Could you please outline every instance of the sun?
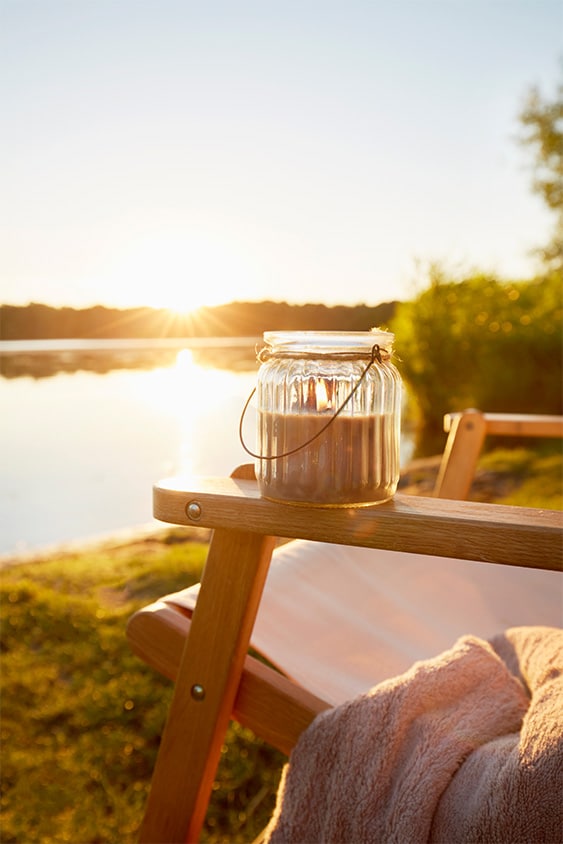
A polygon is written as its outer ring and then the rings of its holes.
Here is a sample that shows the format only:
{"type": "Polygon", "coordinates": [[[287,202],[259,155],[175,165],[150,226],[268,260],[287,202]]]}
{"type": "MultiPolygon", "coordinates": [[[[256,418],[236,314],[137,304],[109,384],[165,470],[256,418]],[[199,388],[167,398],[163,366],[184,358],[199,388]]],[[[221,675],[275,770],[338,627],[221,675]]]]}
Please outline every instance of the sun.
{"type": "Polygon", "coordinates": [[[122,298],[148,307],[169,309],[182,314],[190,313],[204,306],[212,306],[231,302],[236,299],[245,299],[245,291],[250,290],[253,276],[251,260],[243,255],[239,247],[227,240],[201,232],[163,232],[146,237],[129,246],[127,251],[117,263],[112,273],[122,298]]]}

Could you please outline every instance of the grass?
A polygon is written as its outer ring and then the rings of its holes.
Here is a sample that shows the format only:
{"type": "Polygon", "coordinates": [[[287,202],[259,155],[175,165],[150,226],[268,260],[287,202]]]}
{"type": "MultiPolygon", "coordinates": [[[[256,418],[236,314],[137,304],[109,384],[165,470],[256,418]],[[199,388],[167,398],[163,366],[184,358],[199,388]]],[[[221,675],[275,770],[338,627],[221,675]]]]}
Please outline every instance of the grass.
{"type": "MultiPolygon", "coordinates": [[[[206,550],[205,543],[143,541],[122,549],[91,552],[3,570],[0,597],[2,612],[2,687],[1,733],[2,747],[1,842],[56,844],[136,841],[173,685],[148,668],[130,652],[123,632],[130,614],[155,597],[198,581],[206,550]]],[[[225,744],[203,840],[245,842],[253,839],[271,815],[283,757],[254,738],[248,731],[233,723],[225,744]]]]}
{"type": "MultiPolygon", "coordinates": [[[[131,613],[154,598],[198,581],[206,551],[206,542],[188,541],[192,532],[177,529],[118,548],[101,548],[6,568],[1,573],[0,596],[2,623],[2,688],[0,734],[2,743],[1,838],[3,844],[127,843],[136,841],[173,685],[132,655],[125,639],[125,625],[131,613]]],[[[255,738],[250,732],[233,723],[227,735],[202,841],[245,843],[253,840],[270,818],[284,757],[255,738]]],[[[561,452],[500,449],[484,456],[480,464],[478,496],[513,504],[563,509],[561,452]]]]}
{"type": "Polygon", "coordinates": [[[513,448],[500,448],[483,455],[479,463],[479,475],[475,486],[488,487],[489,497],[499,503],[517,506],[525,506],[546,509],[563,510],[563,458],[561,450],[544,444],[535,449],[521,447],[513,448]]]}

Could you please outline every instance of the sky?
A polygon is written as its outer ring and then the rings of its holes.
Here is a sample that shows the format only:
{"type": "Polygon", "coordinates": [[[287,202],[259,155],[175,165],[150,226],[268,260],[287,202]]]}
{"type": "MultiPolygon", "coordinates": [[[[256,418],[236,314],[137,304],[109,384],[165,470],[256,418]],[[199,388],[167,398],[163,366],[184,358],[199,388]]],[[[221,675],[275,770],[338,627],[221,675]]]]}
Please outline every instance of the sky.
{"type": "Polygon", "coordinates": [[[529,278],[539,269],[532,250],[548,241],[555,221],[531,187],[533,152],[520,144],[518,114],[532,85],[548,98],[555,95],[563,60],[563,3],[545,0],[197,0],[0,0],[0,233],[0,301],[10,304],[41,302],[55,306],[170,307],[184,310],[236,300],[369,305],[410,297],[433,262],[455,275],[486,271],[511,280],[529,278]]]}

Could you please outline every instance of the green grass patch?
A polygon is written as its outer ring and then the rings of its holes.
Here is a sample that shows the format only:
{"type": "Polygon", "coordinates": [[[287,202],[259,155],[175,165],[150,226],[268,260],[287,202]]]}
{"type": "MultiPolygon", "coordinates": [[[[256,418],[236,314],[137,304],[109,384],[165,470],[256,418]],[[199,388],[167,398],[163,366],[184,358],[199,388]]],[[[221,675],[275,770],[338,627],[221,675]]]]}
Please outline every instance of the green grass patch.
{"type": "MultiPolygon", "coordinates": [[[[1,732],[2,746],[1,839],[4,844],[38,842],[45,844],[136,841],[173,685],[146,666],[130,652],[125,636],[126,619],[136,610],[153,599],[198,581],[207,547],[203,542],[164,543],[144,541],[123,549],[85,553],[4,569],[1,574],[0,599],[2,611],[2,693],[1,732]]],[[[203,840],[247,842],[259,832],[271,814],[283,757],[255,739],[249,731],[233,724],[226,739],[203,840]]]]}
{"type": "Polygon", "coordinates": [[[559,447],[549,447],[544,444],[535,449],[522,447],[497,449],[483,456],[479,462],[479,472],[496,479],[496,486],[494,500],[498,503],[535,508],[559,510],[563,509],[563,454],[559,447]]]}

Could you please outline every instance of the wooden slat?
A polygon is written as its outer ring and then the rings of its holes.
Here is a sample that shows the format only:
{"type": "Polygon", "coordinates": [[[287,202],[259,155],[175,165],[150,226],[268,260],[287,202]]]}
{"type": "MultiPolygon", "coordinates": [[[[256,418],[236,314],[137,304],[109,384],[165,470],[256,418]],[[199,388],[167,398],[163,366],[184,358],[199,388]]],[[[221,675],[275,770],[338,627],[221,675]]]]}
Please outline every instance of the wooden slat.
{"type": "MultiPolygon", "coordinates": [[[[247,655],[233,708],[233,718],[285,754],[289,754],[301,733],[320,712],[330,707],[329,703],[307,691],[298,684],[252,657],[247,655]]],[[[184,647],[191,625],[191,619],[178,610],[162,602],[157,602],[133,614],[127,626],[127,638],[133,652],[154,669],[171,680],[176,681],[184,647]]]]}
{"type": "Polygon", "coordinates": [[[392,501],[374,506],[343,509],[293,505],[269,501],[260,496],[256,482],[230,478],[199,477],[188,479],[174,478],[162,481],[153,489],[153,513],[157,519],[175,524],[239,529],[243,520],[245,529],[259,533],[337,543],[536,568],[563,570],[563,516],[562,512],[397,494],[392,501]],[[189,504],[197,505],[200,515],[196,520],[187,515],[189,504]]]}
{"type": "MultiPolygon", "coordinates": [[[[563,416],[542,414],[483,413],[482,415],[486,423],[487,434],[494,435],[532,437],[563,437],[563,416]]],[[[444,431],[450,431],[455,419],[464,414],[458,413],[452,413],[444,416],[444,431]]]]}

